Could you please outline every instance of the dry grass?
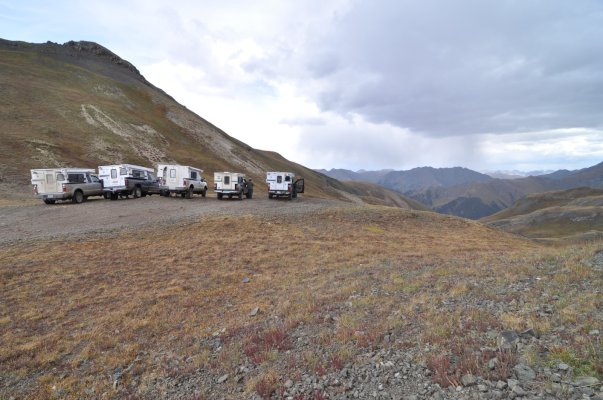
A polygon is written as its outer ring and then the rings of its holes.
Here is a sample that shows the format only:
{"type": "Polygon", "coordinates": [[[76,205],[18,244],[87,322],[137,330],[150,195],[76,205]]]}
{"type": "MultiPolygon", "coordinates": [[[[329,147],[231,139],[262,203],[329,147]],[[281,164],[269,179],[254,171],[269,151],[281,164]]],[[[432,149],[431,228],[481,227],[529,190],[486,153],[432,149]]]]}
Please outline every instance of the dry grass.
{"type": "MultiPolygon", "coordinates": [[[[231,374],[248,361],[257,367],[244,384],[246,389],[265,396],[282,388],[282,380],[302,372],[319,375],[341,368],[363,349],[380,346],[385,332],[401,339],[392,345],[429,345],[434,357],[456,353],[467,366],[456,365],[457,371],[483,368],[485,360],[473,360],[466,351],[490,344],[484,334],[490,328],[535,326],[530,307],[540,302],[542,293],[563,295],[559,313],[537,323],[539,329],[562,318],[572,332],[589,323],[602,302],[576,285],[587,279],[602,279],[581,268],[580,260],[594,251],[595,245],[572,251],[542,247],[469,221],[422,212],[406,212],[377,206],[325,211],[302,217],[212,217],[190,223],[104,238],[60,240],[22,244],[0,249],[0,341],[0,372],[10,388],[0,394],[36,398],[135,394],[143,397],[161,393],[157,378],[201,374],[210,382],[225,372],[231,374]],[[476,306],[475,299],[508,302],[514,300],[502,291],[518,281],[542,274],[529,293],[520,294],[524,305],[514,313],[492,315],[476,306]],[[293,351],[295,335],[304,329],[315,337],[299,355],[293,351]],[[219,353],[208,347],[209,339],[217,332],[224,339],[219,353]],[[572,278],[556,279],[555,268],[573,270],[572,278]],[[125,371],[116,388],[111,377],[117,371],[125,371]],[[255,306],[261,310],[255,318],[249,315],[255,306]]],[[[594,371],[597,361],[589,355],[586,343],[569,343],[584,349],[573,353],[578,359],[591,357],[589,363],[594,371]]],[[[447,364],[442,358],[433,358],[440,369],[447,364]]],[[[236,385],[230,379],[220,390],[236,385]]],[[[459,375],[451,371],[451,380],[459,375]]]]}

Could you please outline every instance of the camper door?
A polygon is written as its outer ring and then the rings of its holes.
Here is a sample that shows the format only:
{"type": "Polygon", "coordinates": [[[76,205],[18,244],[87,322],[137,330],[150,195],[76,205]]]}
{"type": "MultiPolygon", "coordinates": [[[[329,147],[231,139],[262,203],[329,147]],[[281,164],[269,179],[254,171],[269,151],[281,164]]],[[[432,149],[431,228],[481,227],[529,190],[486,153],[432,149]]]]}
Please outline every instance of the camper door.
{"type": "Polygon", "coordinates": [[[305,185],[303,177],[302,179],[300,179],[296,180],[294,184],[296,188],[296,192],[299,193],[304,193],[305,185]]]}

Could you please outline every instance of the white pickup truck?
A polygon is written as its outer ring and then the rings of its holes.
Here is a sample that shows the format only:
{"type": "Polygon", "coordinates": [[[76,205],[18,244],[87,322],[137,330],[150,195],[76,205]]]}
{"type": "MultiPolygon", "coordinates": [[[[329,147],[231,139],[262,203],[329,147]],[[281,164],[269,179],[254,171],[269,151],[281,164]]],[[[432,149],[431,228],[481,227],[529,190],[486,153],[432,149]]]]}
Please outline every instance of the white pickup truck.
{"type": "Polygon", "coordinates": [[[268,185],[268,197],[271,199],[275,197],[285,197],[289,199],[296,198],[299,193],[304,193],[305,186],[303,178],[296,178],[294,173],[290,172],[267,172],[266,182],[268,185]]]}
{"type": "Polygon", "coordinates": [[[243,199],[244,194],[246,198],[251,199],[253,194],[253,185],[250,178],[249,183],[244,174],[240,173],[226,172],[214,172],[214,191],[217,195],[217,199],[222,199],[225,194],[230,200],[233,196],[237,196],[239,199],[243,199]]]}
{"type": "Polygon", "coordinates": [[[53,204],[58,200],[70,200],[74,203],[78,204],[83,202],[90,196],[103,196],[103,184],[95,174],[93,169],[77,168],[55,168],[53,169],[31,169],[31,181],[36,197],[41,199],[47,204],[53,204]]]}
{"type": "Polygon", "coordinates": [[[183,197],[190,199],[195,194],[199,194],[205,198],[207,191],[207,184],[205,180],[202,176],[203,170],[194,167],[172,164],[158,164],[157,169],[157,175],[160,185],[161,194],[164,196],[170,196],[171,193],[179,194],[183,197]]]}

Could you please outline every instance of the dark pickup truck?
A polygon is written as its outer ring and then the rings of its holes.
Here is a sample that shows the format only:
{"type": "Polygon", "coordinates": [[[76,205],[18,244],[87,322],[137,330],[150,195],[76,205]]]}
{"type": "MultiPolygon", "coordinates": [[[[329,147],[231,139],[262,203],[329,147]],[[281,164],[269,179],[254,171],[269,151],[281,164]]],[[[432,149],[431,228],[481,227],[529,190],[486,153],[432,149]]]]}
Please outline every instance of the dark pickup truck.
{"type": "Polygon", "coordinates": [[[160,194],[160,187],[152,169],[134,165],[124,164],[119,165],[99,166],[99,177],[103,182],[104,198],[114,200],[121,198],[127,198],[130,196],[137,198],[143,197],[154,194],[160,194]]]}

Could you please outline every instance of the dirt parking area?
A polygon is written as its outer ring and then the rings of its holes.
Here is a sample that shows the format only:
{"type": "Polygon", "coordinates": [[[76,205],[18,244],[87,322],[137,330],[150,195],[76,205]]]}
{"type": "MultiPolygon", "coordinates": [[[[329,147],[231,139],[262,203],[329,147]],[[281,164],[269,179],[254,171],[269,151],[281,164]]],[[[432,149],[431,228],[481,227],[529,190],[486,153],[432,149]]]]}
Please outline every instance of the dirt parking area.
{"type": "Polygon", "coordinates": [[[50,205],[28,202],[23,205],[0,206],[0,245],[18,242],[72,236],[83,236],[104,235],[127,229],[135,230],[146,227],[151,229],[158,224],[176,224],[194,221],[209,215],[274,215],[298,213],[312,213],[326,207],[341,207],[348,204],[331,200],[300,198],[294,200],[258,198],[239,200],[218,200],[214,197],[196,197],[192,199],[173,198],[164,198],[157,195],[139,199],[122,199],[114,201],[95,198],[79,205],[66,202],[50,205]]]}

